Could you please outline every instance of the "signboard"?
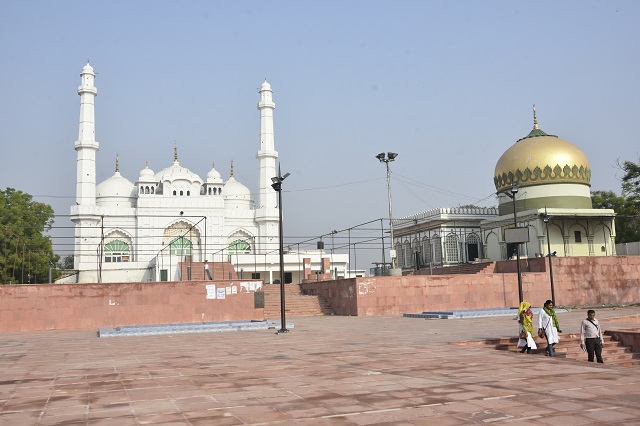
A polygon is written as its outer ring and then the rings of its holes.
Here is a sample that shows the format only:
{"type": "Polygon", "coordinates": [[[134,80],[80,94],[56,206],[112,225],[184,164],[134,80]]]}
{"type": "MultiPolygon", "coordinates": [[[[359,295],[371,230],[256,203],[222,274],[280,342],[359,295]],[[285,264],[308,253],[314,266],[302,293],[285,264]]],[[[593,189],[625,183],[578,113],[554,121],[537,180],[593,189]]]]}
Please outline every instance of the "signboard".
{"type": "Polygon", "coordinates": [[[522,243],[529,242],[529,228],[513,228],[505,230],[505,243],[522,243]]]}

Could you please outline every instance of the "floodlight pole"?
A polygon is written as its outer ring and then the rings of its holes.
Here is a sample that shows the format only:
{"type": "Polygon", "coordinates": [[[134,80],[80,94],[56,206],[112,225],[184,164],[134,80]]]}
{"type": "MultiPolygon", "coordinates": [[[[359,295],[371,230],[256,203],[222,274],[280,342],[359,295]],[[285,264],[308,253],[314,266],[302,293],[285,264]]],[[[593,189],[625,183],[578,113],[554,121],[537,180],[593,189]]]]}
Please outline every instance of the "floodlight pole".
{"type": "Polygon", "coordinates": [[[543,218],[545,224],[548,250],[547,256],[549,260],[550,285],[551,289],[551,293],[552,301],[555,307],[555,297],[554,284],[552,266],[552,258],[550,248],[550,238],[548,224],[551,217],[547,213],[545,206],[545,212],[543,218]]]}
{"type": "MultiPolygon", "coordinates": [[[[388,202],[389,213],[390,235],[391,242],[390,246],[390,250],[394,250],[394,232],[392,218],[392,202],[390,182],[390,168],[389,163],[395,160],[398,154],[391,152],[386,153],[388,154],[382,153],[378,154],[376,157],[379,161],[385,163],[386,167],[387,176],[388,202]]],[[[397,253],[395,256],[391,256],[391,262],[392,260],[391,268],[396,270],[397,266],[397,253]]]]}
{"type": "MultiPolygon", "coordinates": [[[[516,253],[517,269],[518,291],[519,297],[519,304],[523,303],[523,293],[521,273],[520,263],[520,259],[519,246],[520,243],[516,242],[515,249],[516,253]]],[[[514,228],[517,228],[516,198],[518,191],[519,184],[514,184],[511,189],[511,194],[507,193],[508,196],[513,200],[513,204],[514,228]]]]}
{"type": "Polygon", "coordinates": [[[284,260],[283,227],[282,202],[282,181],[288,177],[290,173],[286,173],[283,177],[281,174],[280,165],[278,167],[278,176],[272,178],[272,187],[278,194],[279,224],[279,251],[280,273],[280,293],[281,315],[281,327],[278,333],[288,333],[289,331],[286,327],[285,300],[284,273],[284,260]]]}

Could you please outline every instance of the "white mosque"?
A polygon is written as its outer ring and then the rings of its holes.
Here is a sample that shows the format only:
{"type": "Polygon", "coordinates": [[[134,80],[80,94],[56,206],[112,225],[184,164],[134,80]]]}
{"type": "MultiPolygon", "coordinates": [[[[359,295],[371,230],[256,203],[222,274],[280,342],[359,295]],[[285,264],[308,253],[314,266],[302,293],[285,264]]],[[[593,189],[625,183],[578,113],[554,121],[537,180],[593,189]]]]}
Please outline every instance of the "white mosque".
{"type": "MultiPolygon", "coordinates": [[[[225,181],[213,166],[204,180],[179,163],[178,150],[174,144],[173,164],[156,173],[147,164],[134,183],[120,174],[117,156],[114,176],[96,185],[96,166],[99,144],[96,140],[94,104],[97,93],[94,70],[88,63],[81,71],[79,136],[75,144],[77,160],[76,202],[71,208],[71,219],[75,225],[74,268],[78,273],[62,281],[83,283],[108,282],[174,281],[184,279],[178,262],[230,262],[243,278],[261,279],[270,284],[280,278],[279,257],[279,214],[276,191],[271,187],[272,177],[277,176],[273,116],[275,105],[270,84],[265,81],[259,89],[260,132],[258,152],[259,184],[257,204],[251,197],[251,191],[235,178],[232,163],[230,177],[225,181]]],[[[323,250],[307,250],[303,252],[285,252],[285,282],[301,282],[303,271],[303,258],[310,258],[312,271],[321,269],[321,258],[326,257],[323,250]]],[[[331,254],[331,268],[339,276],[348,271],[347,255],[331,254]]]]}

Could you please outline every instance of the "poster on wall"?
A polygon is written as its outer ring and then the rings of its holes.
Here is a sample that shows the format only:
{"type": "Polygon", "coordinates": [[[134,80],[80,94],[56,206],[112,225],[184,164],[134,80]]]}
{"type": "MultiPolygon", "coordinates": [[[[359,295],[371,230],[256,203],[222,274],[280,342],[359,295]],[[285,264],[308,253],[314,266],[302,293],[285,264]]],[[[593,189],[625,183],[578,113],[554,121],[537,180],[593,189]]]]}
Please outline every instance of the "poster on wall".
{"type": "Polygon", "coordinates": [[[231,294],[237,294],[237,288],[238,287],[235,286],[231,287],[231,294]]]}
{"type": "Polygon", "coordinates": [[[223,287],[217,289],[217,299],[225,299],[225,288],[223,287]]]}
{"type": "Polygon", "coordinates": [[[216,288],[215,284],[210,284],[206,285],[206,299],[216,299],[216,288]]]}

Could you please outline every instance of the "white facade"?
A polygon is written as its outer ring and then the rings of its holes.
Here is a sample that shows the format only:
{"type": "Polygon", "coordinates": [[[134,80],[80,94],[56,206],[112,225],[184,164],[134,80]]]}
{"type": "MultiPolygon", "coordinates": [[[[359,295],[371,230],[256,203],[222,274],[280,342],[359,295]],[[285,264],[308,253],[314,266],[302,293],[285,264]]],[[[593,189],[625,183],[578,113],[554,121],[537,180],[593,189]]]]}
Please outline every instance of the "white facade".
{"type": "MultiPolygon", "coordinates": [[[[97,95],[93,69],[88,63],[82,70],[78,93],[81,98],[79,136],[75,144],[77,155],[76,203],[71,208],[71,220],[75,223],[74,267],[79,273],[72,279],[77,282],[135,282],[185,279],[180,276],[178,262],[192,261],[231,262],[238,273],[259,275],[267,284],[279,278],[279,215],[276,193],[271,186],[271,177],[277,176],[273,116],[274,104],[270,85],[265,81],[259,90],[260,138],[257,155],[259,171],[259,197],[257,207],[251,197],[251,191],[234,177],[232,162],[230,177],[225,182],[214,166],[203,179],[179,163],[178,148],[174,145],[173,163],[156,173],[147,165],[133,182],[121,175],[116,157],[115,174],[96,186],[96,155],[99,145],[95,138],[94,100],[97,95]]],[[[308,257],[319,267],[321,257],[328,257],[322,250],[312,253],[285,253],[285,272],[301,280],[302,257],[308,257]]],[[[335,255],[333,265],[343,271],[348,269],[346,255],[335,255]]]]}

